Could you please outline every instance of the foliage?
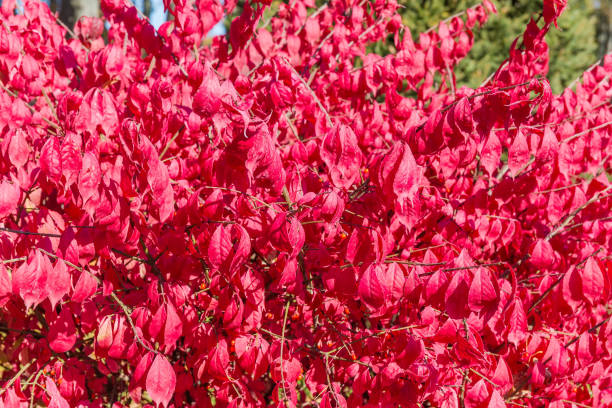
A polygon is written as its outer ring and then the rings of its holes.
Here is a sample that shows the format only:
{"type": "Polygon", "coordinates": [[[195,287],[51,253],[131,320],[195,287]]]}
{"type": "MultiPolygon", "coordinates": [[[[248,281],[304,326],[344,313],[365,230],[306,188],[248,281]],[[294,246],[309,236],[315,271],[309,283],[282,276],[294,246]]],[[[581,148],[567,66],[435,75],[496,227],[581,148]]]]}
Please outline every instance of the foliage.
{"type": "Polygon", "coordinates": [[[0,307],[1,405],[7,407],[195,406],[240,407],[475,407],[608,406],[612,400],[611,227],[612,187],[609,179],[612,125],[612,55],[583,75],[575,87],[554,95],[546,76],[549,55],[545,37],[565,7],[564,0],[545,0],[538,23],[530,23],[492,79],[481,88],[456,87],[453,72],[472,47],[474,26],[484,25],[496,10],[488,0],[413,40],[393,1],[332,2],[320,7],[307,0],[281,4],[264,28],[256,29],[267,6],[264,2],[247,3],[226,37],[202,46],[206,32],[236,5],[206,0],[173,2],[174,19],[156,31],[122,0],[102,0],[102,9],[112,26],[105,41],[101,19],[84,18],[68,33],[40,1],[24,1],[24,14],[14,14],[15,1],[4,0],[0,12],[0,307]],[[392,36],[397,52],[383,56],[366,52],[369,46],[392,36]]]}
{"type": "MultiPolygon", "coordinates": [[[[465,84],[471,87],[475,87],[482,83],[507,57],[507,51],[514,39],[520,34],[531,17],[537,17],[542,5],[541,1],[525,0],[495,0],[499,14],[491,18],[483,28],[474,31],[474,46],[469,55],[460,63],[455,71],[458,84],[465,84]]],[[[554,91],[561,91],[587,68],[597,60],[596,19],[593,0],[569,0],[567,9],[558,21],[559,29],[549,33],[547,39],[550,49],[550,66],[548,78],[554,91]]],[[[468,0],[422,0],[402,2],[403,7],[400,11],[403,21],[415,36],[437,25],[438,21],[445,19],[474,5],[476,2],[468,0]]],[[[375,51],[380,52],[384,48],[380,44],[375,51]]]]}

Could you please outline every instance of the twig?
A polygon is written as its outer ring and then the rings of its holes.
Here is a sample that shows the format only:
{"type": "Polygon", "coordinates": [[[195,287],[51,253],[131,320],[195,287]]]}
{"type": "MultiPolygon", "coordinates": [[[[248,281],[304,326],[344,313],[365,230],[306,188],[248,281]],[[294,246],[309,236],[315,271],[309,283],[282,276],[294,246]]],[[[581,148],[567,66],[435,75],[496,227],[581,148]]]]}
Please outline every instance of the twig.
{"type": "Polygon", "coordinates": [[[612,189],[612,185],[603,190],[598,192],[590,199],[582,205],[575,210],[568,214],[562,223],[560,224],[544,238],[548,241],[560,233],[576,216],[579,212],[583,210],[591,204],[595,202],[600,199],[602,195],[603,195],[612,189]]]}
{"type": "Polygon", "coordinates": [[[159,155],[159,160],[161,160],[167,151],[170,146],[176,139],[181,131],[184,129],[185,125],[182,125],[180,129],[176,131],[169,141],[167,142],[162,151],[159,155]]]}
{"type": "Polygon", "coordinates": [[[596,67],[600,65],[603,59],[601,58],[598,60],[588,68],[578,77],[573,80],[566,88],[573,88],[579,80],[583,78],[585,73],[590,71],[596,67]]]}
{"type": "MultiPolygon", "coordinates": [[[[287,406],[287,396],[286,385],[284,376],[283,353],[284,346],[286,325],[289,307],[289,301],[287,301],[285,306],[281,336],[280,354],[281,376],[282,385],[283,391],[283,397],[284,405],[287,406]]],[[[279,386],[278,395],[279,399],[281,399],[281,389],[279,386]]]]}
{"type": "MultiPolygon", "coordinates": [[[[131,311],[128,306],[119,299],[115,292],[111,292],[110,296],[113,300],[122,310],[125,315],[128,322],[133,332],[134,337],[139,344],[145,349],[153,354],[157,354],[157,352],[145,344],[138,333],[137,329],[131,317],[131,311]]],[[[91,272],[64,259],[56,255],[41,248],[37,248],[42,252],[55,259],[63,261],[67,265],[82,272],[87,272],[99,285],[101,282],[101,280],[91,272]]]]}
{"type": "Polygon", "coordinates": [[[0,391],[0,395],[2,395],[7,389],[11,387],[16,380],[21,377],[26,370],[36,361],[36,358],[32,359],[34,360],[29,361],[25,364],[23,366],[5,385],[0,391]]]}
{"type": "Polygon", "coordinates": [[[34,379],[32,386],[33,389],[31,393],[30,399],[30,403],[29,408],[34,407],[35,390],[34,389],[37,385],[38,387],[38,381],[43,372],[42,370],[39,370],[34,379]]]}
{"type": "Polygon", "coordinates": [[[22,261],[27,260],[27,257],[18,257],[20,258],[16,258],[5,260],[0,261],[1,263],[5,264],[18,262],[22,261]]]}
{"type": "MultiPolygon", "coordinates": [[[[202,186],[203,188],[210,189],[217,189],[230,192],[237,194],[243,194],[252,199],[269,208],[275,212],[278,213],[279,211],[270,204],[255,196],[242,191],[225,187],[219,186],[202,186]]],[[[200,200],[204,201],[203,199],[200,200]]]]}
{"type": "Polygon", "coordinates": [[[283,60],[287,65],[290,68],[300,81],[306,88],[314,99],[317,104],[324,114],[327,120],[328,126],[331,127],[333,126],[333,123],[328,112],[323,105],[320,100],[315,93],[305,81],[302,77],[295,69],[286,58],[282,57],[283,60]]]}
{"type": "MultiPolygon", "coordinates": [[[[564,272],[547,290],[542,293],[538,299],[532,304],[528,310],[527,314],[531,313],[547,296],[551,293],[554,288],[560,284],[566,274],[564,272]]],[[[575,266],[578,267],[584,263],[591,257],[598,253],[603,249],[599,248],[575,266]]]]}
{"type": "Polygon", "coordinates": [[[563,140],[561,141],[565,143],[566,143],[570,142],[575,139],[592,131],[596,130],[612,125],[612,121],[609,121],[592,128],[587,129],[581,132],[575,134],[563,140]]]}
{"type": "MultiPolygon", "coordinates": [[[[608,316],[608,317],[594,326],[587,330],[588,333],[592,333],[594,332],[600,327],[607,322],[612,318],[612,316],[608,316]]],[[[579,340],[580,336],[581,335],[578,335],[567,343],[565,344],[565,348],[569,347],[577,341],[579,340]]]]}
{"type": "Polygon", "coordinates": [[[46,237],[61,238],[61,234],[47,233],[42,233],[26,231],[12,229],[10,228],[0,227],[0,231],[19,234],[24,235],[41,236],[46,237]]]}
{"type": "Polygon", "coordinates": [[[424,31],[424,34],[428,33],[434,30],[439,27],[440,23],[446,23],[452,20],[456,17],[458,17],[464,14],[469,10],[474,9],[475,9],[483,4],[479,1],[477,4],[454,14],[441,21],[440,22],[424,31]]]}

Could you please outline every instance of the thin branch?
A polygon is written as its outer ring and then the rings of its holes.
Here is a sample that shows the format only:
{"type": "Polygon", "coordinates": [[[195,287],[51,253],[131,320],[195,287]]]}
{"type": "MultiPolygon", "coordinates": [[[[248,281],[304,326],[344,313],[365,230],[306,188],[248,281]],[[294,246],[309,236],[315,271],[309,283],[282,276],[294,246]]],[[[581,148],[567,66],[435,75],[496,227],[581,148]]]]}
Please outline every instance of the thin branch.
{"type": "Polygon", "coordinates": [[[19,257],[17,258],[16,258],[5,260],[0,261],[1,263],[5,264],[14,263],[27,260],[27,257],[19,257]]]}
{"type": "Polygon", "coordinates": [[[282,58],[289,68],[290,68],[300,81],[306,88],[314,99],[317,104],[326,117],[329,128],[333,126],[333,123],[329,114],[315,93],[305,81],[302,77],[295,69],[286,58],[282,57],[282,58]]]}
{"type": "MultiPolygon", "coordinates": [[[[560,284],[566,274],[564,272],[548,289],[542,293],[536,301],[532,304],[528,310],[527,314],[531,313],[539,304],[545,300],[547,296],[551,293],[554,288],[560,284]]],[[[594,256],[602,250],[602,248],[599,248],[580,262],[580,263],[575,266],[578,267],[585,263],[590,257],[594,256]]]]}
{"type": "MultiPolygon", "coordinates": [[[[120,307],[125,315],[128,322],[133,332],[134,337],[139,344],[145,349],[153,354],[157,354],[157,352],[144,343],[140,336],[136,327],[131,317],[131,311],[129,307],[117,296],[115,292],[111,292],[110,296],[115,303],[120,307]]],[[[101,280],[96,276],[88,270],[76,265],[71,262],[64,259],[56,255],[41,248],[37,248],[42,252],[55,259],[63,261],[67,265],[79,271],[89,273],[92,278],[96,281],[98,285],[101,284],[101,280]]]]}
{"type": "Polygon", "coordinates": [[[0,231],[1,231],[18,234],[23,235],[41,236],[46,237],[61,238],[61,234],[48,233],[44,233],[25,231],[12,229],[10,228],[0,227],[0,231]]]}
{"type": "MultiPolygon", "coordinates": [[[[283,394],[282,400],[284,401],[284,405],[287,406],[287,396],[286,385],[284,376],[283,353],[285,338],[285,333],[288,313],[289,307],[289,301],[287,301],[285,306],[284,313],[282,328],[281,337],[280,354],[281,376],[282,386],[283,390],[282,394],[283,394]]],[[[278,391],[279,395],[279,400],[281,397],[281,390],[280,386],[278,391]]]]}
{"type": "Polygon", "coordinates": [[[581,136],[587,134],[592,131],[596,130],[612,125],[612,121],[609,121],[592,128],[587,129],[581,132],[575,134],[563,140],[561,142],[568,143],[581,136]]]}
{"type": "Polygon", "coordinates": [[[26,370],[32,365],[33,365],[36,360],[36,358],[32,359],[34,360],[29,361],[25,364],[22,367],[5,385],[0,392],[0,396],[9,388],[10,388],[17,379],[21,377],[26,370]]]}
{"type": "MultiPolygon", "coordinates": [[[[612,318],[612,316],[608,316],[608,317],[594,326],[587,330],[588,333],[593,333],[600,327],[607,322],[612,318]]],[[[565,348],[569,347],[570,346],[579,340],[580,336],[581,335],[578,335],[567,343],[565,344],[565,348]]]]}
{"type": "Polygon", "coordinates": [[[590,71],[596,67],[600,65],[603,59],[601,58],[598,60],[588,68],[578,77],[573,80],[566,88],[568,88],[569,89],[574,87],[578,81],[583,78],[585,73],[590,71]]]}
{"type": "Polygon", "coordinates": [[[593,197],[586,202],[575,210],[568,214],[562,223],[560,224],[548,234],[545,238],[546,241],[550,241],[554,237],[563,231],[563,230],[576,216],[580,212],[593,203],[599,200],[605,194],[612,189],[612,185],[605,189],[596,193],[593,197]]]}

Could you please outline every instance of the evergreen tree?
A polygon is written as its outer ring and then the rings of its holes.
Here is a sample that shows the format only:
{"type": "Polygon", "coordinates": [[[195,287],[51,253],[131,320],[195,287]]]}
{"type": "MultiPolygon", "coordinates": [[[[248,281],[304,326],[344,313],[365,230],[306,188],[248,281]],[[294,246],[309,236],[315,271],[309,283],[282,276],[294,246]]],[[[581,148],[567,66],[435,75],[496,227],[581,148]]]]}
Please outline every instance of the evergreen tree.
{"type": "MultiPolygon", "coordinates": [[[[535,18],[542,7],[541,1],[525,0],[493,0],[500,14],[491,17],[484,27],[475,29],[474,46],[468,55],[459,65],[455,72],[458,85],[478,86],[491,74],[508,55],[509,48],[513,40],[521,33],[532,14],[535,18]]],[[[596,29],[597,22],[593,0],[569,0],[567,8],[558,22],[559,28],[552,28],[547,37],[550,52],[549,77],[553,90],[559,92],[598,59],[598,49],[596,29]]],[[[440,21],[479,3],[473,0],[400,0],[403,7],[402,15],[404,23],[410,27],[413,37],[418,39],[418,34],[432,28],[440,21]]]]}

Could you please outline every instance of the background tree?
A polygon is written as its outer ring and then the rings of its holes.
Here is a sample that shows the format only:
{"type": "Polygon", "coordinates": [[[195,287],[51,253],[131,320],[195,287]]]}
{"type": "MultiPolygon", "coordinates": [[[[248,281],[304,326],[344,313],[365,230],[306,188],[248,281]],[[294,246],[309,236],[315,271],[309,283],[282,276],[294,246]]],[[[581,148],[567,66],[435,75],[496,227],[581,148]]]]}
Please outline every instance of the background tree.
{"type": "MultiPolygon", "coordinates": [[[[569,0],[567,8],[558,22],[559,29],[551,30],[546,38],[550,50],[549,79],[554,92],[558,92],[570,83],[599,58],[596,28],[598,12],[592,0],[569,0]]],[[[530,17],[540,11],[542,6],[541,1],[525,0],[495,0],[499,15],[493,15],[484,27],[474,30],[474,45],[469,55],[459,65],[455,72],[458,85],[477,86],[491,74],[508,55],[508,50],[512,42],[523,30],[530,17]]],[[[477,3],[472,0],[420,0],[416,1],[400,1],[404,8],[401,12],[403,21],[411,30],[413,37],[435,26],[441,20],[463,11],[477,3]]]]}

